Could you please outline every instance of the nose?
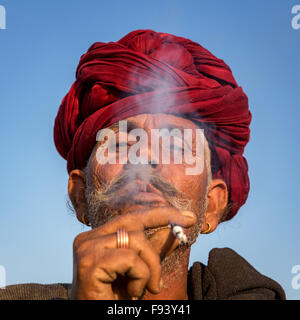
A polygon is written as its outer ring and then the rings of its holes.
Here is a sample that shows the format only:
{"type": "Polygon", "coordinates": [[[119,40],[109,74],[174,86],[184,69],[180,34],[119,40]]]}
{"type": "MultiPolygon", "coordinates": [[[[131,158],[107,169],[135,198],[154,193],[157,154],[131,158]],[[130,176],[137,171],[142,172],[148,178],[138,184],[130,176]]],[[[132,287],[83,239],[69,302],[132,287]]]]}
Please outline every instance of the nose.
{"type": "MultiPolygon", "coordinates": [[[[127,169],[135,170],[133,169],[145,170],[149,170],[149,169],[157,171],[160,167],[159,150],[157,155],[157,150],[152,149],[151,144],[143,143],[145,144],[140,144],[138,149],[134,149],[134,153],[133,150],[128,150],[128,153],[127,162],[124,166],[124,170],[129,170],[127,169]]],[[[131,148],[133,147],[135,146],[131,146],[131,148]]]]}

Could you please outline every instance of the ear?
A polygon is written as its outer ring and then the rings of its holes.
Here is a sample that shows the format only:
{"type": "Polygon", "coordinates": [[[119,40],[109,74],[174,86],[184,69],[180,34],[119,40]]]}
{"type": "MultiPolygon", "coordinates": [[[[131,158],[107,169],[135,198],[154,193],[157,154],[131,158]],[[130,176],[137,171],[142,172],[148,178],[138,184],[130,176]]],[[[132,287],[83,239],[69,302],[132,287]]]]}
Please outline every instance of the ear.
{"type": "Polygon", "coordinates": [[[201,232],[204,233],[211,233],[216,229],[228,202],[228,191],[226,183],[220,179],[213,179],[210,184],[208,188],[207,197],[207,206],[205,214],[205,218],[202,225],[201,232]],[[208,232],[206,232],[208,228],[210,224],[210,228],[208,232]]]}
{"type": "Polygon", "coordinates": [[[87,225],[89,224],[87,212],[88,212],[87,208],[86,197],[85,199],[86,178],[85,173],[81,170],[76,169],[71,172],[69,176],[68,187],[68,191],[69,197],[72,203],[76,213],[77,219],[82,223],[87,225]]]}

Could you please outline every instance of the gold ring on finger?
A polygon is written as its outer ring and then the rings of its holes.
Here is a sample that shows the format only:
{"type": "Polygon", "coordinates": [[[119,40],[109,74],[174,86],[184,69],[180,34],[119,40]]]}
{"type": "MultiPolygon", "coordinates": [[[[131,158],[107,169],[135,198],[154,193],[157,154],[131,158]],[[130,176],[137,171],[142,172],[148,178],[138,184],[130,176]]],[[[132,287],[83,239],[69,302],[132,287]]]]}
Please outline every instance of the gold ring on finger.
{"type": "Polygon", "coordinates": [[[117,230],[117,248],[129,248],[129,241],[128,232],[123,228],[117,230]]]}

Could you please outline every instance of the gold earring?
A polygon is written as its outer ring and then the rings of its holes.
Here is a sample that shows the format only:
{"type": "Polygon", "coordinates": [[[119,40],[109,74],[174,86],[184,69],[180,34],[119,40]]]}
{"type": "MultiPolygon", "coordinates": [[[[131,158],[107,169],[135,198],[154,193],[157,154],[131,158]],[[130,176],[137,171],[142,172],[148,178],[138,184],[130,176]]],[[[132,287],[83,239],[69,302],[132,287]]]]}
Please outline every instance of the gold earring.
{"type": "Polygon", "coordinates": [[[202,234],[206,234],[209,233],[210,229],[211,231],[211,227],[210,223],[207,222],[208,226],[208,229],[202,232],[202,234]]]}
{"type": "Polygon", "coordinates": [[[88,226],[88,224],[85,219],[85,214],[82,214],[81,221],[82,219],[82,223],[88,226]]]}

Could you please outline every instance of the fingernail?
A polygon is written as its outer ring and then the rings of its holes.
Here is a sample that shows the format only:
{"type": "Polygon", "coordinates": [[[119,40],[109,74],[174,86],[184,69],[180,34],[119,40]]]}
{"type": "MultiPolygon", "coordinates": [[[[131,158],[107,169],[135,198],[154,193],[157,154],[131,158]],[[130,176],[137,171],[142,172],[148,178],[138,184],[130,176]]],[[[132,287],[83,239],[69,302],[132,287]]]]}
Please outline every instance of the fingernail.
{"type": "Polygon", "coordinates": [[[195,218],[195,214],[193,212],[189,211],[182,211],[182,214],[187,217],[191,218],[195,218]]]}
{"type": "Polygon", "coordinates": [[[146,293],[146,288],[144,288],[141,294],[138,298],[141,299],[146,293]]]}
{"type": "Polygon", "coordinates": [[[159,282],[160,290],[161,291],[162,290],[164,286],[163,281],[164,280],[160,279],[160,284],[159,282]]]}

